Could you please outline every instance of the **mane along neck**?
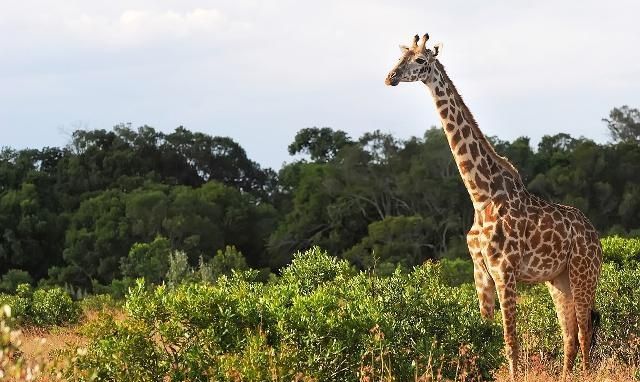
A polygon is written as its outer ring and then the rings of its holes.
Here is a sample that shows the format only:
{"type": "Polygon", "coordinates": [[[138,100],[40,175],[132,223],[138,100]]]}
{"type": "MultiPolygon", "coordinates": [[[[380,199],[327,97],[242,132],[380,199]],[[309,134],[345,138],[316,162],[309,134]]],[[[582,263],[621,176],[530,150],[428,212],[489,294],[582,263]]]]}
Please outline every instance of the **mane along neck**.
{"type": "Polygon", "coordinates": [[[499,155],[480,129],[474,117],[464,102],[462,97],[449,77],[443,65],[436,59],[435,63],[436,69],[434,82],[439,82],[438,76],[440,76],[445,85],[450,89],[452,94],[450,95],[455,101],[457,106],[462,112],[466,121],[470,126],[472,131],[473,136],[478,143],[483,146],[487,154],[491,156],[496,162],[499,165],[513,176],[516,181],[522,182],[518,170],[512,165],[508,159],[499,155]]]}

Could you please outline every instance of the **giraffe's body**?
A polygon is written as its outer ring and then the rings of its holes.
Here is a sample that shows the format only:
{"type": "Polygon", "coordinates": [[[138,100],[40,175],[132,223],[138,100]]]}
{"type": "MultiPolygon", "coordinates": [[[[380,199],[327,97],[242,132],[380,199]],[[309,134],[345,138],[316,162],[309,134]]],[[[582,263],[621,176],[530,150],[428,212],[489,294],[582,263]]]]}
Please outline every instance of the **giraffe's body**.
{"type": "Polygon", "coordinates": [[[515,318],[516,306],[516,282],[538,283],[546,282],[554,301],[563,333],[564,355],[563,379],[572,368],[579,344],[581,349],[584,369],[588,368],[589,353],[593,330],[592,317],[596,286],[601,267],[602,253],[597,232],[585,216],[578,209],[548,202],[528,192],[515,168],[504,158],[498,155],[485,137],[437,58],[437,53],[425,48],[427,35],[419,46],[417,36],[412,48],[404,48],[401,60],[387,78],[387,84],[396,86],[398,82],[422,81],[430,89],[458,169],[472,200],[475,212],[474,223],[466,237],[474,267],[474,277],[481,313],[485,318],[493,318],[496,291],[498,296],[503,316],[505,344],[512,380],[516,372],[518,353],[515,318]]]}

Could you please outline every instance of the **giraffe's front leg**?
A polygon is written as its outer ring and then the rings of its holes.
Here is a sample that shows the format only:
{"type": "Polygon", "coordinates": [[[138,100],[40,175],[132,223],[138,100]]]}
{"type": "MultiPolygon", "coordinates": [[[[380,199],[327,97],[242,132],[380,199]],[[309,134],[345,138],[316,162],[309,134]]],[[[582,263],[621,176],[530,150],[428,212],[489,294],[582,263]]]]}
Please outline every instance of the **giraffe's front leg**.
{"type": "Polygon", "coordinates": [[[482,256],[479,238],[479,230],[474,225],[467,235],[467,241],[470,253],[474,266],[474,280],[478,298],[480,311],[483,318],[490,320],[494,319],[495,301],[495,285],[493,280],[487,269],[482,256]]]}
{"type": "Polygon", "coordinates": [[[503,332],[505,344],[506,356],[509,362],[509,368],[511,380],[513,382],[517,373],[519,349],[518,345],[516,329],[516,282],[515,271],[511,265],[506,264],[500,267],[500,269],[492,272],[495,282],[501,310],[503,322],[503,332]]]}

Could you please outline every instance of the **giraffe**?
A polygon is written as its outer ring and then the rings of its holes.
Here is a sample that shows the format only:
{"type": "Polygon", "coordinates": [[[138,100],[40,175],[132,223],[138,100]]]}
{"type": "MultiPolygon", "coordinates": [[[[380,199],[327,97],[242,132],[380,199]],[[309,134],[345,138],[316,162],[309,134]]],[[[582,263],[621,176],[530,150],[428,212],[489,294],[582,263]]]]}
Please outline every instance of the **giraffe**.
{"type": "Polygon", "coordinates": [[[516,168],[506,158],[499,156],[484,135],[437,57],[440,49],[438,45],[431,49],[425,48],[429,37],[426,33],[422,39],[416,34],[411,47],[401,46],[402,56],[385,80],[386,85],[396,86],[401,82],[422,81],[430,90],[456,164],[474,207],[474,222],[467,235],[467,243],[474,267],[474,279],[481,316],[493,320],[496,291],[503,317],[503,333],[511,380],[515,380],[518,361],[518,345],[516,335],[516,282],[545,283],[553,299],[563,336],[564,359],[562,379],[565,380],[573,368],[579,344],[584,372],[589,369],[589,356],[596,313],[594,309],[595,294],[602,263],[602,251],[597,232],[587,218],[576,208],[548,202],[528,192],[516,168]]]}

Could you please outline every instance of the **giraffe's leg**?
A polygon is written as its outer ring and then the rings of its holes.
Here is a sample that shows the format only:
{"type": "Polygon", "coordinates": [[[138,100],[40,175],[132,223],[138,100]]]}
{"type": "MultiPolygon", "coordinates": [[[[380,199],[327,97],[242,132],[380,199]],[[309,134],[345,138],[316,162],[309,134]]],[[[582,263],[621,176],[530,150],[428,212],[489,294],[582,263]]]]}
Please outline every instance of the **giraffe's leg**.
{"type": "Polygon", "coordinates": [[[509,266],[504,270],[497,273],[492,273],[495,282],[503,318],[503,332],[505,344],[506,355],[509,362],[509,368],[511,381],[514,382],[517,371],[519,352],[516,331],[516,284],[515,271],[509,266]]]}
{"type": "Polygon", "coordinates": [[[495,307],[495,295],[496,291],[494,282],[483,263],[478,263],[474,260],[474,280],[479,302],[480,312],[482,317],[488,320],[493,320],[495,307]]]}
{"type": "Polygon", "coordinates": [[[492,320],[494,316],[495,304],[495,284],[485,265],[482,255],[479,242],[478,231],[472,227],[467,236],[467,241],[470,253],[474,266],[474,280],[479,302],[480,313],[484,319],[492,320]]]}
{"type": "MultiPolygon", "coordinates": [[[[569,277],[574,303],[578,328],[578,339],[580,346],[582,361],[582,369],[585,373],[589,368],[590,364],[590,350],[593,333],[592,314],[593,310],[598,276],[600,268],[600,263],[598,258],[598,254],[590,254],[590,250],[585,241],[579,241],[575,246],[574,252],[569,262],[569,277]]],[[[594,251],[600,251],[600,247],[596,245],[592,245],[594,251]]]]}
{"type": "Polygon", "coordinates": [[[596,286],[596,281],[587,280],[572,274],[570,270],[571,289],[573,294],[578,330],[578,339],[580,346],[582,361],[582,368],[585,373],[590,367],[590,350],[593,332],[592,318],[593,304],[596,286]]]}
{"type": "Polygon", "coordinates": [[[574,303],[569,280],[569,276],[568,269],[553,280],[546,283],[554,302],[563,337],[564,351],[564,359],[562,380],[565,381],[573,369],[573,366],[577,352],[578,332],[574,303]]]}

